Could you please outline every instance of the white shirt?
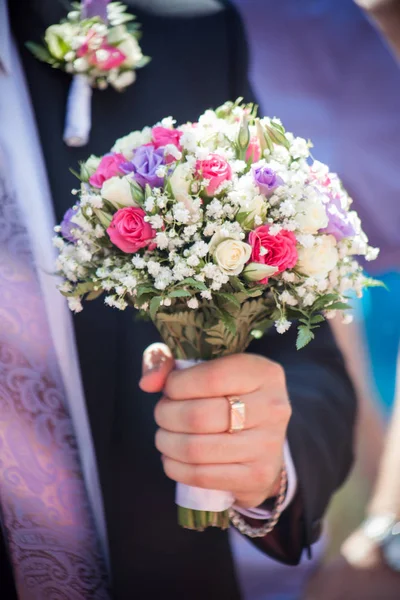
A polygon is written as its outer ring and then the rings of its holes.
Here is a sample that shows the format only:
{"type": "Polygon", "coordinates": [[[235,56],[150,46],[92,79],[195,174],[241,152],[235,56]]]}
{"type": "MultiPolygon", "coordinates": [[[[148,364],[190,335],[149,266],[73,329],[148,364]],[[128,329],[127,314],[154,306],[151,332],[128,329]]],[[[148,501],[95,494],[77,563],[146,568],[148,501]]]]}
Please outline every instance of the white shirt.
{"type": "MultiPolygon", "coordinates": [[[[0,140],[7,153],[11,167],[11,180],[20,209],[25,216],[38,273],[52,336],[66,392],[66,397],[77,438],[88,495],[104,554],[108,560],[107,535],[99,481],[93,444],[83,391],[71,317],[64,299],[57,289],[54,274],[55,252],[51,241],[55,220],[50,190],[34,116],[23,72],[14,42],[11,38],[5,1],[0,1],[0,140]]],[[[272,560],[255,548],[231,527],[230,540],[244,597],[252,600],[269,596],[249,596],[246,592],[246,575],[249,557],[253,566],[258,564],[267,586],[269,582],[266,569],[276,572],[286,568],[272,560]]],[[[296,493],[297,477],[287,441],[284,448],[284,456],[288,477],[288,486],[284,507],[288,506],[296,493]]],[[[253,518],[266,519],[270,514],[262,509],[237,510],[253,518]]]]}

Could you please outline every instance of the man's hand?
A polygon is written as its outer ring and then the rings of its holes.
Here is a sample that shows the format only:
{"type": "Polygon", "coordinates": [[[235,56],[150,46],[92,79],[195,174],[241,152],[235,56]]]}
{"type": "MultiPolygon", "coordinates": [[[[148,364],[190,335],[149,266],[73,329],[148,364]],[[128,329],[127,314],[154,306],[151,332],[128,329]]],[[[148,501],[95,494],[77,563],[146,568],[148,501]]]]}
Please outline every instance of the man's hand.
{"type": "Polygon", "coordinates": [[[172,370],[174,365],[170,352],[165,346],[158,344],[150,347],[145,351],[143,376],[139,385],[146,392],[163,391],[164,395],[155,407],[155,419],[159,427],[155,439],[156,446],[163,456],[164,470],[168,477],[180,483],[203,488],[230,491],[235,495],[236,502],[244,507],[255,507],[278,492],[281,467],[283,463],[283,447],[291,411],[286,387],[284,371],[280,365],[258,355],[240,354],[202,363],[182,371],[172,370]],[[228,434],[230,408],[227,395],[239,396],[246,406],[245,430],[232,434],[228,434]]]}

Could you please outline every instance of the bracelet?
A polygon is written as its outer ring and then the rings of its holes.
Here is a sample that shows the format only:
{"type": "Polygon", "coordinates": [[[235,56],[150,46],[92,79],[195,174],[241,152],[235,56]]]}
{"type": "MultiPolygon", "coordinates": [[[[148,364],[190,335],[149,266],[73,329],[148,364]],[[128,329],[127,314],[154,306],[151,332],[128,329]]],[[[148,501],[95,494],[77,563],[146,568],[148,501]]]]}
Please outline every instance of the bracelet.
{"type": "Polygon", "coordinates": [[[284,467],[281,472],[280,490],[275,502],[275,505],[268,520],[260,527],[253,527],[247,523],[245,519],[235,509],[231,508],[229,511],[229,516],[232,523],[238,530],[241,533],[252,538],[264,537],[274,529],[280,517],[287,490],[287,473],[284,467]]]}

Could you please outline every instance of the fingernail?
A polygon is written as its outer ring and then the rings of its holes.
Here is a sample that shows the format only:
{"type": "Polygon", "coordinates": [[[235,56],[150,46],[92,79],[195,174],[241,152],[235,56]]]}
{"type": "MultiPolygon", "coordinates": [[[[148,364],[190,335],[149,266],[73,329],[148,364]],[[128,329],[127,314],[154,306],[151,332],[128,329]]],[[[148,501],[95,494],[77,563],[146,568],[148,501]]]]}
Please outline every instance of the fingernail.
{"type": "Polygon", "coordinates": [[[142,374],[146,375],[150,373],[159,371],[161,367],[168,359],[172,358],[172,355],[169,349],[164,345],[159,343],[155,343],[147,348],[143,355],[143,359],[142,374]]]}

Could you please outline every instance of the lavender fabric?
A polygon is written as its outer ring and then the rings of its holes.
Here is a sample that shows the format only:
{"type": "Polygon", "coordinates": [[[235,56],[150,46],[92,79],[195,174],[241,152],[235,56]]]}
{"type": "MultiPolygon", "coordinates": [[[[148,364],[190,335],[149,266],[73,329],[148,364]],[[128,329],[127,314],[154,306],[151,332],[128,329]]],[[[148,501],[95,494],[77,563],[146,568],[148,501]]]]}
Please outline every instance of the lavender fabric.
{"type": "Polygon", "coordinates": [[[330,166],[332,171],[338,173],[353,200],[371,244],[381,248],[378,259],[365,265],[370,273],[377,274],[400,269],[400,189],[399,166],[400,114],[400,69],[379,33],[353,0],[287,0],[279,3],[273,0],[233,0],[241,11],[247,30],[251,60],[251,80],[260,104],[260,113],[280,117],[286,129],[313,142],[313,155],[330,166]],[[265,65],[272,65],[276,77],[265,77],[265,65]],[[365,81],[373,83],[365,94],[365,81]],[[273,12],[274,18],[267,18],[273,12]]]}
{"type": "Polygon", "coordinates": [[[136,151],[131,162],[123,163],[120,167],[124,173],[128,173],[132,172],[135,180],[144,188],[147,183],[151,187],[162,187],[165,178],[157,176],[157,169],[165,164],[164,153],[164,148],[155,149],[151,145],[139,147],[136,151]]]}
{"type": "Polygon", "coordinates": [[[321,230],[321,233],[331,234],[339,241],[344,238],[354,235],[355,231],[351,223],[348,219],[340,204],[340,200],[336,198],[332,198],[326,207],[326,210],[329,221],[327,227],[321,230]]]}
{"type": "Polygon", "coordinates": [[[72,219],[76,212],[73,208],[69,208],[64,215],[63,219],[60,226],[62,235],[65,239],[73,243],[77,241],[74,235],[73,231],[77,229],[81,229],[81,227],[72,221],[72,219]]]}
{"type": "Polygon", "coordinates": [[[82,13],[83,18],[90,18],[98,16],[105,22],[107,22],[107,6],[111,0],[83,0],[82,13]]]}
{"type": "Polygon", "coordinates": [[[275,189],[280,185],[282,185],[283,181],[272,169],[266,166],[261,166],[257,167],[252,167],[253,176],[256,183],[259,189],[263,194],[267,196],[272,194],[275,189]]]}
{"type": "Polygon", "coordinates": [[[105,600],[110,598],[106,569],[98,542],[81,471],[73,428],[67,409],[43,300],[31,254],[28,235],[14,198],[6,184],[5,158],[0,148],[0,432],[0,510],[20,600],[86,600],[90,598],[105,600]]]}

